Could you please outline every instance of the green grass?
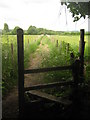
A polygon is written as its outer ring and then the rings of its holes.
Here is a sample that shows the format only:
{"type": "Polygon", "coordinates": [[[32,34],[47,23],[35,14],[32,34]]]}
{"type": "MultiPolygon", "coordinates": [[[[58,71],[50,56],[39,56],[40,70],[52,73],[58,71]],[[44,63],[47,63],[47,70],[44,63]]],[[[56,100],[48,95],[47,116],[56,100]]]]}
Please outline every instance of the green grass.
{"type": "MultiPolygon", "coordinates": [[[[2,92],[3,92],[3,96],[7,94],[9,90],[11,90],[13,87],[14,86],[17,84],[17,76],[18,78],[17,72],[18,74],[17,65],[17,36],[15,35],[3,35],[2,38],[2,82],[3,86],[1,87],[3,87],[2,92]],[[11,42],[13,45],[13,59],[12,57],[11,46],[11,42]]],[[[42,38],[39,36],[24,36],[24,68],[28,67],[28,63],[30,59],[30,55],[34,52],[35,52],[39,45],[42,38]],[[28,41],[29,38],[29,43],[28,41]]]]}
{"type": "MultiPolygon", "coordinates": [[[[59,36],[57,35],[53,35],[49,37],[45,36],[45,41],[44,39],[43,43],[48,44],[50,51],[49,56],[42,62],[42,66],[45,67],[61,66],[69,65],[71,64],[70,59],[70,53],[73,52],[75,56],[75,58],[78,58],[79,56],[79,46],[80,36],[78,35],[65,35],[59,36]],[[66,49],[67,43],[71,44],[70,45],[69,51],[67,53],[66,51],[67,47],[66,49]],[[58,39],[58,47],[56,47],[56,43],[58,39]]],[[[71,80],[72,73],[69,71],[63,71],[59,72],[55,72],[47,73],[45,76],[45,78],[47,82],[64,80],[68,80],[70,78],[71,80]]],[[[89,79],[88,73],[89,71],[89,66],[90,65],[86,64],[88,60],[89,55],[88,52],[88,36],[85,36],[85,43],[86,41],[85,47],[84,56],[86,71],[86,79],[90,80],[89,79]]]]}
{"type": "MultiPolygon", "coordinates": [[[[56,35],[53,35],[49,37],[45,36],[44,37],[43,44],[48,44],[49,48],[49,54],[46,58],[42,63],[43,68],[44,67],[48,67],[61,66],[69,65],[71,64],[70,57],[70,53],[73,52],[75,56],[75,58],[78,58],[79,56],[79,46],[80,36],[78,35],[64,35],[60,36],[56,35]],[[67,47],[66,49],[67,43],[71,44],[70,45],[69,51],[67,53],[66,51],[67,47]],[[58,39],[58,47],[56,47],[56,43],[58,39]]],[[[44,81],[48,83],[50,82],[65,81],[71,80],[73,79],[72,76],[72,71],[67,71],[69,70],[65,71],[49,72],[45,74],[44,81]]],[[[53,95],[54,95],[58,97],[64,97],[70,95],[71,95],[72,88],[68,87],[65,88],[61,90],[60,87],[56,87],[58,88],[46,89],[45,89],[42,91],[53,95]]],[[[90,64],[89,64],[87,64],[88,60],[89,62],[90,63],[89,58],[88,48],[89,49],[88,43],[89,41],[88,36],[85,36],[85,43],[86,41],[85,47],[84,56],[86,72],[85,75],[85,81],[83,82],[89,83],[90,79],[90,64]]]]}
{"type": "MultiPolygon", "coordinates": [[[[42,45],[48,44],[49,50],[49,55],[43,57],[45,57],[45,58],[42,63],[42,66],[40,67],[45,67],[62,66],[71,64],[70,61],[70,53],[73,52],[74,52],[76,58],[78,57],[78,53],[79,45],[80,36],[78,35],[61,35],[63,36],[55,35],[48,36],[30,35],[25,35],[24,38],[24,68],[26,68],[28,67],[28,63],[30,59],[30,55],[35,52],[39,45],[41,40],[42,40],[42,45]],[[66,47],[67,43],[70,43],[70,47],[68,52],[66,52],[66,47]],[[58,39],[58,47],[56,47],[56,42],[58,39]]],[[[13,86],[17,84],[17,36],[15,35],[3,35],[2,38],[2,67],[3,91],[3,95],[7,94],[9,90],[10,90],[14,87],[13,86]],[[13,43],[14,52],[13,55],[13,60],[12,62],[11,49],[11,43],[13,43]]],[[[70,78],[71,80],[72,73],[69,71],[65,71],[61,72],[52,72],[45,74],[45,80],[46,82],[50,82],[63,80],[67,80],[70,78]]],[[[90,58],[89,51],[90,46],[88,45],[89,41],[89,37],[87,36],[85,36],[85,42],[86,42],[85,46],[85,50],[84,55],[86,64],[88,61],[90,63],[89,58],[90,58]]],[[[86,77],[87,81],[89,80],[90,76],[90,64],[89,64],[84,65],[86,66],[86,77]]]]}

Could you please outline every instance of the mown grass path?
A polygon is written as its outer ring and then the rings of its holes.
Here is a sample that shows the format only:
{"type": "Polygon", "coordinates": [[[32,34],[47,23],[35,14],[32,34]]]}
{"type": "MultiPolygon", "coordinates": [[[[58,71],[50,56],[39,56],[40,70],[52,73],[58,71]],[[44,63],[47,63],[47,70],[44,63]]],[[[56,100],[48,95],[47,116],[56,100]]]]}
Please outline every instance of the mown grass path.
{"type": "MultiPolygon", "coordinates": [[[[5,118],[18,118],[18,112],[19,114],[18,105],[18,88],[16,85],[14,88],[3,101],[2,104],[2,117],[5,118]]],[[[45,59],[43,58],[49,54],[49,49],[47,44],[42,44],[42,40],[38,48],[35,53],[30,56],[29,67],[26,69],[30,69],[37,68],[41,67],[42,60],[45,59]]],[[[25,75],[25,87],[28,86],[37,84],[42,83],[44,83],[43,78],[44,74],[31,74],[33,75],[28,74],[30,75],[25,75]]]]}

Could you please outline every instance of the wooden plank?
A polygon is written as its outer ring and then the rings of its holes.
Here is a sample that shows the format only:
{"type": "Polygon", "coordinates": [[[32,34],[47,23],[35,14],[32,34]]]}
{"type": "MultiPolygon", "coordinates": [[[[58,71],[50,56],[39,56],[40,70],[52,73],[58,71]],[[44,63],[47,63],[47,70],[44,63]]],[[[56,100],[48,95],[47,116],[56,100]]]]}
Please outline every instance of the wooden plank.
{"type": "Polygon", "coordinates": [[[17,32],[17,44],[18,58],[18,88],[19,102],[19,108],[20,118],[21,116],[23,112],[24,107],[23,109],[24,103],[24,54],[23,41],[23,30],[22,29],[18,29],[17,32]]]}
{"type": "Polygon", "coordinates": [[[71,64],[70,66],[61,66],[48,68],[44,68],[36,69],[32,69],[24,70],[24,74],[36,73],[47,72],[51,71],[55,71],[68,70],[72,69],[72,68],[71,64]]]}
{"type": "Polygon", "coordinates": [[[51,83],[43,84],[34,85],[29,87],[24,88],[24,91],[35,90],[46,88],[50,88],[54,87],[63,86],[73,85],[73,81],[63,81],[61,82],[55,82],[51,83]]]}
{"type": "Polygon", "coordinates": [[[43,99],[46,101],[50,101],[55,102],[66,105],[71,105],[73,103],[69,100],[62,100],[58,97],[52,95],[39,91],[34,90],[32,91],[28,91],[29,94],[43,99]]]}

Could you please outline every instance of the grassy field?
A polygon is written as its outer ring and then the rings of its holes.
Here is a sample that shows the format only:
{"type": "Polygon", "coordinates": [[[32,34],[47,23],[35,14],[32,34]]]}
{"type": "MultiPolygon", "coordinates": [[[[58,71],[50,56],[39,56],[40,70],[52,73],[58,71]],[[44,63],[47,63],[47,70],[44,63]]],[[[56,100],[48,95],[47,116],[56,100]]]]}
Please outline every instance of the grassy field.
{"type": "MultiPolygon", "coordinates": [[[[60,66],[69,65],[71,64],[70,59],[70,53],[73,52],[75,56],[75,58],[78,58],[79,56],[79,46],[80,36],[78,35],[73,35],[75,36],[69,35],[65,35],[61,36],[55,35],[57,36],[53,35],[55,36],[51,35],[53,36],[44,36],[43,44],[48,44],[50,50],[49,57],[48,57],[44,60],[42,64],[44,68],[45,67],[60,66]],[[67,53],[67,50],[67,43],[69,43],[69,49],[67,53]],[[56,47],[57,45],[57,39],[58,41],[58,47],[56,47]]],[[[61,78],[61,80],[65,80],[71,78],[72,74],[70,71],[64,71],[62,72],[52,72],[47,74],[46,77],[47,83],[49,79],[49,81],[59,81],[61,78]]],[[[88,46],[88,36],[85,36],[85,49],[84,53],[85,67],[86,71],[85,75],[86,79],[88,79],[89,81],[90,75],[89,77],[90,65],[88,63],[89,58],[88,49],[89,49],[88,46]]]]}
{"type": "MultiPolygon", "coordinates": [[[[70,43],[70,45],[73,49],[73,51],[77,53],[79,49],[79,45],[80,37],[79,35],[70,35],[64,36],[66,35],[60,36],[57,35],[57,36],[52,36],[52,39],[54,37],[55,40],[59,40],[59,44],[61,40],[62,41],[63,41],[67,43],[70,43]]],[[[85,43],[85,53],[84,51],[85,56],[88,56],[88,39],[89,39],[87,35],[84,37],[85,43]]]]}
{"type": "MultiPolygon", "coordinates": [[[[60,65],[60,66],[64,65],[68,65],[71,64],[70,61],[70,54],[72,51],[75,55],[75,58],[79,57],[78,56],[79,44],[80,36],[78,35],[61,35],[63,36],[56,35],[46,36],[48,35],[43,36],[35,35],[25,35],[24,38],[24,66],[25,68],[28,67],[28,61],[30,61],[30,57],[29,56],[34,52],[35,52],[39,45],[41,40],[42,40],[42,45],[48,44],[49,50],[49,54],[42,62],[42,66],[40,67],[47,67],[56,66],[60,65]],[[67,47],[67,43],[71,44],[70,45],[68,53],[67,50],[66,52],[67,47]],[[58,47],[56,47],[57,39],[58,41],[58,47]]],[[[17,82],[17,37],[14,35],[3,35],[2,38],[2,76],[3,90],[3,94],[6,94],[17,82]],[[12,50],[12,45],[10,44],[13,44],[13,48],[12,50]]],[[[71,75],[70,71],[65,71],[67,72],[53,72],[46,74],[46,79],[50,81],[56,80],[56,81],[60,80],[57,78],[61,78],[63,80],[67,79],[71,77],[71,75]]],[[[88,79],[90,78],[89,74],[90,69],[90,65],[87,64],[89,55],[88,52],[89,47],[88,46],[88,36],[85,36],[85,43],[86,41],[85,48],[85,58],[86,74],[86,78],[88,79]]]]}

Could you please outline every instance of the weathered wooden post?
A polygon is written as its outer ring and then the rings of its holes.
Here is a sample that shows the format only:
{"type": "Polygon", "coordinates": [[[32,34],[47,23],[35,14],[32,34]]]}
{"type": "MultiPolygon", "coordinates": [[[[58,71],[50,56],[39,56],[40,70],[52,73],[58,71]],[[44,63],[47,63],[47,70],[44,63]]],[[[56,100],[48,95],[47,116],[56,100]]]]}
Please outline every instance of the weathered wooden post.
{"type": "Polygon", "coordinates": [[[80,64],[80,60],[79,59],[75,60],[76,61],[72,64],[73,68],[72,66],[72,71],[74,83],[72,91],[72,97],[73,107],[72,111],[74,115],[78,116],[79,112],[80,112],[81,102],[81,96],[79,92],[79,85],[78,87],[79,83],[79,78],[80,64]]]}
{"type": "Polygon", "coordinates": [[[29,38],[28,40],[28,46],[29,44],[29,38]]]}
{"type": "Polygon", "coordinates": [[[84,75],[84,49],[85,45],[84,38],[84,29],[81,29],[80,32],[80,38],[79,47],[80,59],[81,63],[80,72],[81,80],[83,83],[84,75]]]}
{"type": "Polygon", "coordinates": [[[56,47],[58,47],[58,39],[56,42],[56,47]]]}
{"type": "Polygon", "coordinates": [[[24,106],[24,50],[23,46],[24,48],[23,43],[23,30],[22,29],[18,29],[17,32],[17,43],[18,57],[18,88],[19,102],[19,114],[21,118],[23,116],[24,106]]]}
{"type": "Polygon", "coordinates": [[[67,43],[67,53],[69,51],[70,45],[71,44],[67,43]]]}
{"type": "Polygon", "coordinates": [[[70,55],[70,61],[72,65],[74,62],[75,57],[73,52],[71,52],[70,55]]]}
{"type": "Polygon", "coordinates": [[[72,68],[74,82],[75,86],[77,86],[79,82],[79,78],[80,66],[80,60],[78,59],[77,58],[73,64],[73,70],[72,68]]]}
{"type": "Polygon", "coordinates": [[[13,44],[12,42],[11,45],[11,51],[12,63],[13,65],[14,58],[13,53],[14,55],[13,44]]]}

